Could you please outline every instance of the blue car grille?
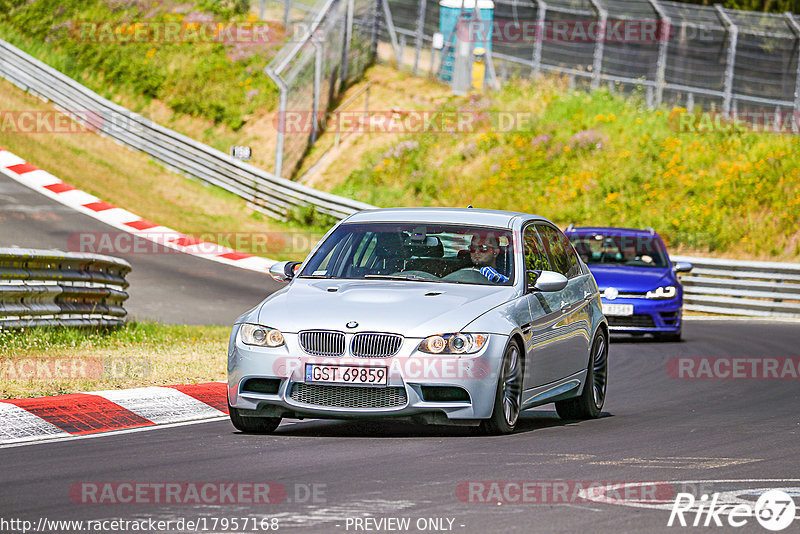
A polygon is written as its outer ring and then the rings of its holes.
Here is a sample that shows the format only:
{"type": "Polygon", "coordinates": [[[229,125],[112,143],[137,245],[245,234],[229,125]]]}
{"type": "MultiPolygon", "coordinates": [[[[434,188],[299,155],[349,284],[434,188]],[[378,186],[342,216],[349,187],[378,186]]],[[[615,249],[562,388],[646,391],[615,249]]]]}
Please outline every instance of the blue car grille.
{"type": "Polygon", "coordinates": [[[637,314],[629,316],[606,316],[609,326],[648,328],[655,328],[655,324],[651,315],[641,314],[637,314]]]}
{"type": "Polygon", "coordinates": [[[292,385],[291,398],[295,401],[306,404],[324,407],[351,408],[387,408],[404,406],[408,401],[404,387],[380,387],[336,386],[296,383],[292,385]]]}

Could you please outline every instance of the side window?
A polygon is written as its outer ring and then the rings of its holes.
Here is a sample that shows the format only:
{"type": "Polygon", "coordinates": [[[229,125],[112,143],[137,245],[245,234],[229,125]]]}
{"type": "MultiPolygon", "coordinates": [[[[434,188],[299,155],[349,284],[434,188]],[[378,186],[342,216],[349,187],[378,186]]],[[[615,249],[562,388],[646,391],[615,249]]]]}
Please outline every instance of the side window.
{"type": "Polygon", "coordinates": [[[524,230],[523,238],[524,242],[524,252],[525,270],[550,270],[549,262],[545,253],[534,225],[529,225],[524,230]]]}
{"type": "Polygon", "coordinates": [[[574,247],[568,238],[563,233],[559,233],[562,242],[568,258],[570,267],[567,276],[570,279],[582,274],[580,264],[578,260],[577,253],[574,247]]]}
{"type": "MultiPolygon", "coordinates": [[[[544,249],[550,260],[551,269],[569,278],[570,268],[570,260],[560,236],[560,232],[550,226],[544,225],[537,225],[538,231],[541,237],[544,249]]],[[[570,252],[572,248],[570,245],[570,252]]]]}

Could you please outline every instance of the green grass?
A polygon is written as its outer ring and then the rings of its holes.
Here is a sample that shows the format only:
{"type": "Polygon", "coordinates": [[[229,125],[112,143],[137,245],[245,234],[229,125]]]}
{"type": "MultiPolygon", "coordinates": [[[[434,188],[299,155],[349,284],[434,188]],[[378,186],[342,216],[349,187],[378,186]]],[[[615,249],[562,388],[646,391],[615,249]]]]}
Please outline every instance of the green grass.
{"type": "Polygon", "coordinates": [[[403,136],[366,154],[361,163],[332,192],[381,206],[415,205],[430,206],[472,206],[539,213],[561,224],[655,227],[675,251],[795,260],[800,258],[800,142],[797,136],[756,133],[677,133],[677,121],[682,109],[648,110],[640,96],[622,97],[601,89],[592,93],[568,90],[564,80],[549,79],[534,83],[523,79],[508,84],[499,92],[450,99],[441,110],[489,112],[475,132],[455,134],[424,133],[403,136]],[[499,112],[529,113],[530,120],[509,132],[496,125],[499,112]]]}
{"type": "Polygon", "coordinates": [[[143,38],[136,42],[121,42],[118,38],[93,41],[80,34],[81,22],[96,23],[100,22],[121,23],[181,22],[187,24],[199,21],[253,21],[255,17],[246,13],[250,5],[246,0],[214,1],[75,0],[0,0],[0,37],[108,98],[123,94],[141,104],[154,99],[164,102],[176,113],[210,120],[238,131],[245,123],[249,115],[260,109],[273,109],[277,100],[277,89],[261,71],[282,44],[283,28],[275,27],[274,42],[250,44],[235,43],[159,42],[143,38]]]}
{"type": "Polygon", "coordinates": [[[52,327],[17,329],[0,329],[0,398],[19,398],[97,390],[202,382],[225,379],[225,364],[230,326],[191,326],[133,322],[119,328],[76,328],[52,327]]]}

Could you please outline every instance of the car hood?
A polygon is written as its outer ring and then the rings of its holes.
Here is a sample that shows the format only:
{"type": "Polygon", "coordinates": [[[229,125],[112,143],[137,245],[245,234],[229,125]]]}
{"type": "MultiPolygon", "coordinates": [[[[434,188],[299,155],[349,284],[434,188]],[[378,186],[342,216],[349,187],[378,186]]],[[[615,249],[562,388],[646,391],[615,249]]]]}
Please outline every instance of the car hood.
{"type": "Polygon", "coordinates": [[[371,331],[399,333],[407,337],[425,337],[432,334],[458,331],[480,315],[514,298],[516,290],[509,286],[498,286],[395,281],[361,280],[315,280],[297,279],[287,288],[268,297],[261,305],[257,315],[258,323],[288,332],[296,332],[307,329],[327,329],[352,332],[371,331]],[[351,321],[359,323],[356,328],[346,328],[345,324],[351,321]]]}
{"type": "Polygon", "coordinates": [[[594,277],[601,292],[609,287],[613,287],[623,293],[628,292],[644,292],[652,290],[660,286],[675,284],[675,280],[672,270],[668,268],[634,267],[621,266],[589,265],[590,270],[594,277]]]}

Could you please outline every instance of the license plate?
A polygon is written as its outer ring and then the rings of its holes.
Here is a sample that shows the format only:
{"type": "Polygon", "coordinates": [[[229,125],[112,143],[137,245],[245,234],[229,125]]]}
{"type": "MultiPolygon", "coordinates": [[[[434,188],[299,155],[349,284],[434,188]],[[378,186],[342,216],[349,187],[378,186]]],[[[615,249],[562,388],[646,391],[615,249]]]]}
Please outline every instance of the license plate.
{"type": "Polygon", "coordinates": [[[633,315],[634,308],[632,304],[610,304],[602,303],[602,310],[604,315],[615,316],[628,316],[633,315]]]}
{"type": "Polygon", "coordinates": [[[386,367],[368,367],[352,365],[336,365],[306,364],[305,369],[305,382],[366,385],[380,385],[385,386],[388,382],[388,371],[386,367]]]}

